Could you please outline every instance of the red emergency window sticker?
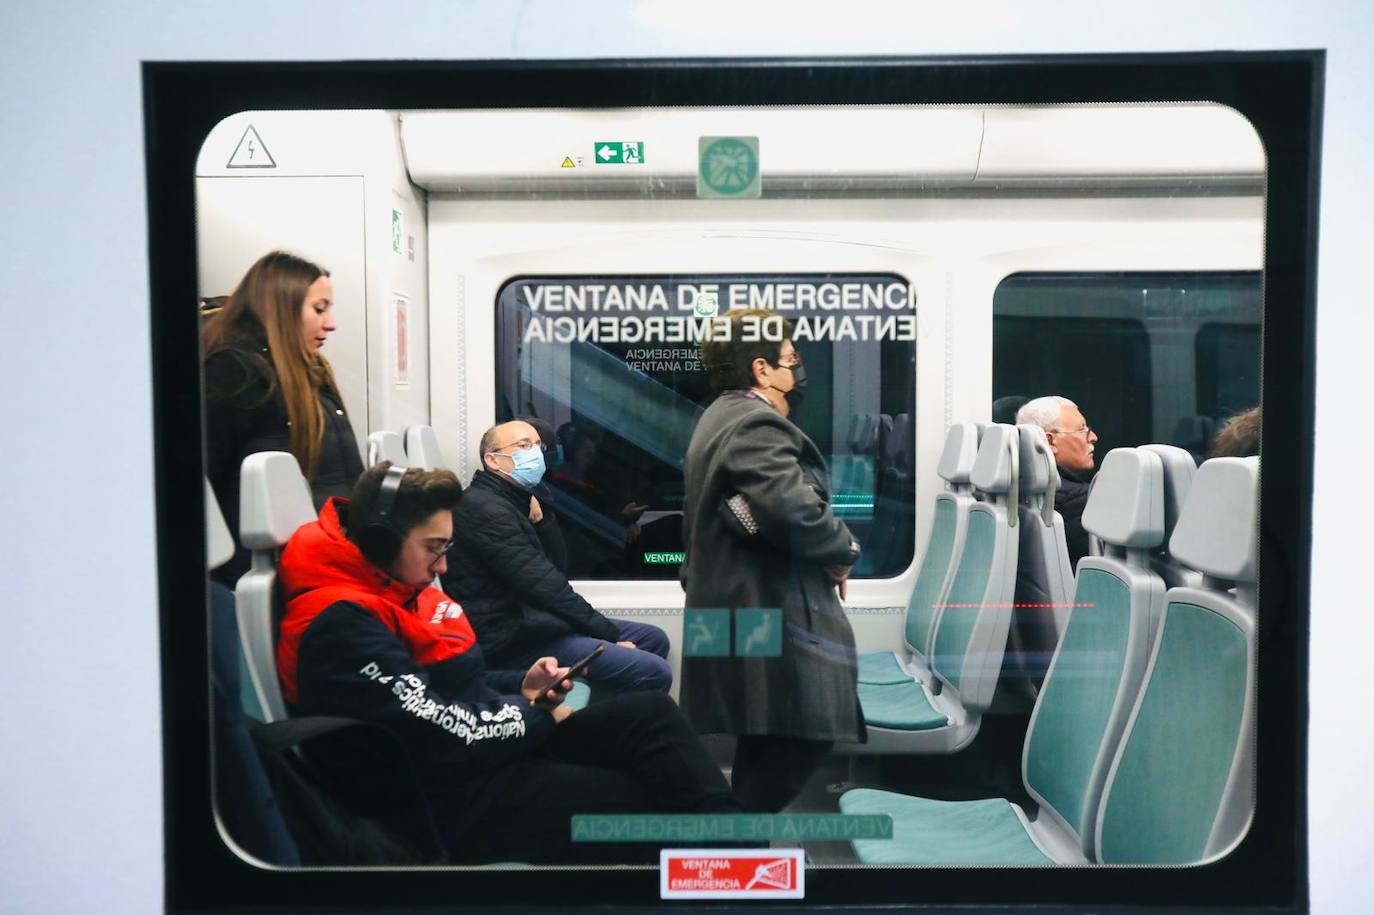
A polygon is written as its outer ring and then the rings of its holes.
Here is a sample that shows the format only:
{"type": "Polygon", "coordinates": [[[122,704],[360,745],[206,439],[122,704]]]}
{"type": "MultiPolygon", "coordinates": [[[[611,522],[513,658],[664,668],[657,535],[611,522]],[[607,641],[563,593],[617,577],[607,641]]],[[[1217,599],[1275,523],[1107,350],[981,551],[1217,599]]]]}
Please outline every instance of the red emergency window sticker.
{"type": "Polygon", "coordinates": [[[804,851],[800,849],[763,849],[740,851],[689,849],[664,849],[661,853],[660,880],[661,898],[696,899],[710,898],[723,899],[755,898],[759,899],[804,898],[804,851]]]}

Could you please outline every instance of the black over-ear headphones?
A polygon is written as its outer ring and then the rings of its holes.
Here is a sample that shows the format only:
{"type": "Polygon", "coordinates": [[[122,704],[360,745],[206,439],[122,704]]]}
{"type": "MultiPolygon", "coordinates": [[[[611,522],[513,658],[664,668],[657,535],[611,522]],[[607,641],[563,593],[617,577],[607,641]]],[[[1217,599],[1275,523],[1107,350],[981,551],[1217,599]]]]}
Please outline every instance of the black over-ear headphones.
{"type": "Polygon", "coordinates": [[[387,471],[381,482],[371,516],[357,536],[357,544],[364,557],[374,564],[384,567],[390,564],[399,554],[405,537],[392,524],[389,516],[394,504],[407,468],[393,464],[387,471]]]}

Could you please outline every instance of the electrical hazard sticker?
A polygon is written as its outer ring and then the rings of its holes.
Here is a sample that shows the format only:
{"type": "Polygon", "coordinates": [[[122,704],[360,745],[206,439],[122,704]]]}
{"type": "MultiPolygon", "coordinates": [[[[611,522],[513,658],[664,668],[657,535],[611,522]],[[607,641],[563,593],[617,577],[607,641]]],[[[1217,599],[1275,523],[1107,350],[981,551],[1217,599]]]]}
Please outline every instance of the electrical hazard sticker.
{"type": "Polygon", "coordinates": [[[804,851],[798,848],[741,850],[662,849],[660,860],[660,889],[662,899],[804,899],[804,851]]]}

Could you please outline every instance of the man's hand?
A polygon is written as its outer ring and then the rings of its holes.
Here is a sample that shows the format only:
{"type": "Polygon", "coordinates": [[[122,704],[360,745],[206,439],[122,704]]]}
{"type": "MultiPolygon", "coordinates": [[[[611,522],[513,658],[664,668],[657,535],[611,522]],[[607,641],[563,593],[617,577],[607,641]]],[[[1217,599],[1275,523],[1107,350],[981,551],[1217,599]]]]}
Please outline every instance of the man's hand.
{"type": "Polygon", "coordinates": [[[532,495],[530,498],[529,520],[533,523],[539,523],[543,517],[542,508],[536,497],[532,495]]]}
{"type": "Polygon", "coordinates": [[[847,581],[852,567],[846,566],[830,566],[826,570],[837,587],[839,599],[842,601],[846,599],[847,595],[847,581]]]}
{"type": "Polygon", "coordinates": [[[621,513],[624,518],[631,522],[636,522],[639,518],[648,508],[648,504],[639,504],[632,501],[622,507],[621,513]]]}
{"type": "Polygon", "coordinates": [[[561,705],[552,709],[551,712],[556,724],[564,721],[576,711],[571,707],[561,705]]]}
{"type": "Polygon", "coordinates": [[[630,649],[634,649],[637,647],[635,643],[631,641],[625,640],[627,641],[619,641],[614,643],[619,647],[630,649]]]}
{"type": "Polygon", "coordinates": [[[540,705],[549,708],[557,707],[571,687],[571,681],[567,679],[568,669],[559,666],[557,659],[552,657],[541,657],[529,670],[522,681],[521,692],[529,701],[531,705],[540,705]]]}

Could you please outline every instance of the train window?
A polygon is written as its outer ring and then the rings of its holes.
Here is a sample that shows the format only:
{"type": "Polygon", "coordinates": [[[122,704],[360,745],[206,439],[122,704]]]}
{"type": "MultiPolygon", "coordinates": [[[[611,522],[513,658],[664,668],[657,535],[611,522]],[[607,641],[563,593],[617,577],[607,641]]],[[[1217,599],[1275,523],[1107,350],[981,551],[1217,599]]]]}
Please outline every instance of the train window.
{"type": "Polygon", "coordinates": [[[1259,272],[1224,272],[1114,273],[1020,273],[1006,278],[994,293],[994,399],[1059,394],[1075,401],[1099,437],[1098,454],[1116,447],[1164,441],[1185,448],[1201,462],[1218,427],[1228,417],[1259,402],[1261,279],[1259,272]]]}
{"type": "Polygon", "coordinates": [[[714,397],[698,358],[698,341],[709,316],[752,305],[772,307],[799,325],[793,339],[808,368],[809,390],[792,419],[811,436],[830,464],[834,509],[862,542],[869,544],[855,576],[891,577],[910,564],[913,555],[914,453],[909,445],[914,411],[915,321],[909,282],[899,275],[746,275],[517,277],[505,283],[496,295],[496,420],[533,416],[546,422],[548,480],[569,550],[569,576],[584,579],[676,578],[682,558],[683,458],[697,418],[714,397]]]}
{"type": "Polygon", "coordinates": [[[1260,333],[1257,324],[1216,323],[1203,324],[1196,336],[1197,392],[1197,413],[1223,419],[1254,406],[1259,400],[1259,369],[1260,333]]]}

